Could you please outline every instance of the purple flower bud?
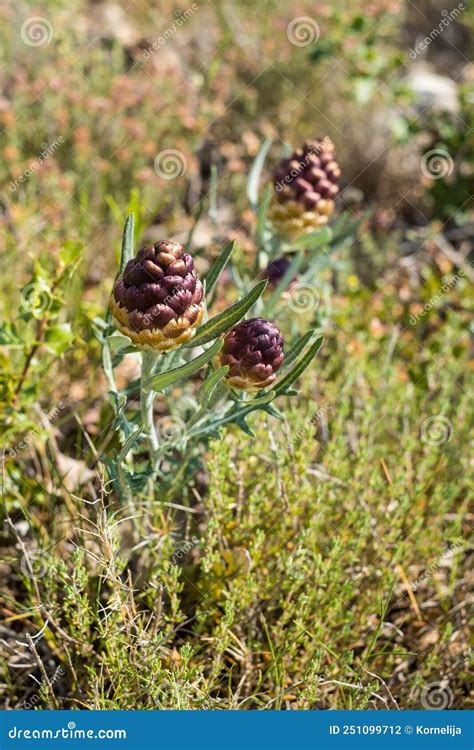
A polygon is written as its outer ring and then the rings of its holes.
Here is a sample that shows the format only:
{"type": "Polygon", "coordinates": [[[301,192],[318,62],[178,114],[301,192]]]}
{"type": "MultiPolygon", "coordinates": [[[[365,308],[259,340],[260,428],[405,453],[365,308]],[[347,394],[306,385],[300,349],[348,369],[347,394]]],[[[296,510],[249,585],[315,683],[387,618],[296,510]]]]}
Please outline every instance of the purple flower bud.
{"type": "Polygon", "coordinates": [[[131,338],[135,344],[145,349],[166,350],[175,348],[191,338],[200,322],[204,313],[203,288],[195,270],[193,260],[180,243],[166,240],[162,240],[149,247],[141,248],[135,257],[128,262],[123,272],[115,282],[110,304],[115,324],[120,331],[131,338]]]}
{"type": "Polygon", "coordinates": [[[283,344],[283,339],[277,326],[271,322],[260,318],[254,318],[237,323],[225,336],[223,347],[219,355],[220,366],[229,365],[229,371],[226,377],[227,384],[234,388],[251,391],[263,388],[271,384],[275,380],[276,374],[284,361],[283,344]]]}

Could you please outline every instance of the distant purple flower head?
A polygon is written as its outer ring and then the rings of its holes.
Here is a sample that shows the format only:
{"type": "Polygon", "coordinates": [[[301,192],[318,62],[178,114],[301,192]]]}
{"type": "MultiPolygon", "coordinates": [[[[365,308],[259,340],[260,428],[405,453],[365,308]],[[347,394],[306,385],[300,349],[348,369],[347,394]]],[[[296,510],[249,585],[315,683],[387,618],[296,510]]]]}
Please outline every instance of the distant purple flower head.
{"type": "Polygon", "coordinates": [[[219,356],[221,366],[228,365],[230,369],[225,379],[231,387],[244,390],[258,390],[271,384],[275,379],[276,373],[280,368],[284,360],[283,346],[284,342],[279,330],[274,323],[260,318],[255,318],[237,323],[226,335],[224,339],[224,344],[219,356]]]}
{"type": "Polygon", "coordinates": [[[289,260],[285,257],[281,257],[269,263],[262,275],[262,277],[268,279],[269,286],[274,288],[281,282],[288,270],[291,264],[289,260]]]}

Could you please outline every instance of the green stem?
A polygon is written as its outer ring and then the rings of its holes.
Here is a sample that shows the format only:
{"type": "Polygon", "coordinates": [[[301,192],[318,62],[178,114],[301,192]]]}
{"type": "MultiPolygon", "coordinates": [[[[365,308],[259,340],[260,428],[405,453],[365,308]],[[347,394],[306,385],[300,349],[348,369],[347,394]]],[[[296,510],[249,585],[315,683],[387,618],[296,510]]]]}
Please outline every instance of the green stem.
{"type": "Polygon", "coordinates": [[[154,458],[159,448],[159,443],[155,428],[153,409],[155,395],[153,391],[145,389],[145,384],[152,375],[154,366],[157,358],[157,353],[150,351],[144,351],[142,355],[142,363],[140,389],[141,419],[144,430],[149,440],[151,457],[154,458]]]}

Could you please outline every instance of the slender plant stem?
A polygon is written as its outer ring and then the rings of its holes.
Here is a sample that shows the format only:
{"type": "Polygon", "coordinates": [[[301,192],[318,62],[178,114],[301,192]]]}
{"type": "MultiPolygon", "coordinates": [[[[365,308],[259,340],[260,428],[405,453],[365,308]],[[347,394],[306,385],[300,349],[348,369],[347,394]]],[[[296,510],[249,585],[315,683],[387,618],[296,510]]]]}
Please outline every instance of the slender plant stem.
{"type": "Polygon", "coordinates": [[[153,415],[154,393],[152,390],[146,390],[145,385],[147,381],[152,375],[157,356],[156,352],[148,351],[144,351],[142,357],[142,364],[140,390],[141,416],[143,426],[149,440],[151,457],[154,458],[159,448],[159,444],[158,437],[156,433],[153,415]]]}

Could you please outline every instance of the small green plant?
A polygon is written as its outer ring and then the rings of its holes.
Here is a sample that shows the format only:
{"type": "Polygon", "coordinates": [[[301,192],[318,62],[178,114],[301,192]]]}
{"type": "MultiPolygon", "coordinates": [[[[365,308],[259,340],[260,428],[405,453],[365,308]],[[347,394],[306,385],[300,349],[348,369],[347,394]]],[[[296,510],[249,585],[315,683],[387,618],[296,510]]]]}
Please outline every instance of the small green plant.
{"type": "Polygon", "coordinates": [[[267,280],[261,280],[239,300],[220,313],[207,319],[206,300],[210,302],[220,276],[232,253],[234,243],[226,243],[201,284],[194,267],[193,259],[179,242],[161,241],[142,249],[133,257],[134,219],[131,213],[125,224],[119,275],[113,290],[110,313],[99,329],[103,363],[115,412],[115,424],[120,436],[119,445],[104,459],[110,475],[125,496],[145,485],[149,478],[160,478],[166,486],[172,485],[178,463],[180,478],[195,473],[203,450],[211,437],[216,437],[224,425],[237,424],[248,436],[254,436],[246,418],[253,412],[260,411],[279,419],[282,415],[273,402],[298,393],[293,386],[319,350],[322,340],[312,330],[297,338],[283,355],[283,339],[276,325],[260,318],[243,321],[244,317],[261,297],[267,285],[267,280]],[[114,370],[126,354],[137,354],[141,360],[140,380],[123,392],[116,388],[114,370]],[[157,419],[153,404],[159,393],[165,414],[157,419]],[[140,408],[130,409],[129,401],[139,395],[140,408]],[[177,400],[173,389],[179,385],[181,391],[177,400]]]}

